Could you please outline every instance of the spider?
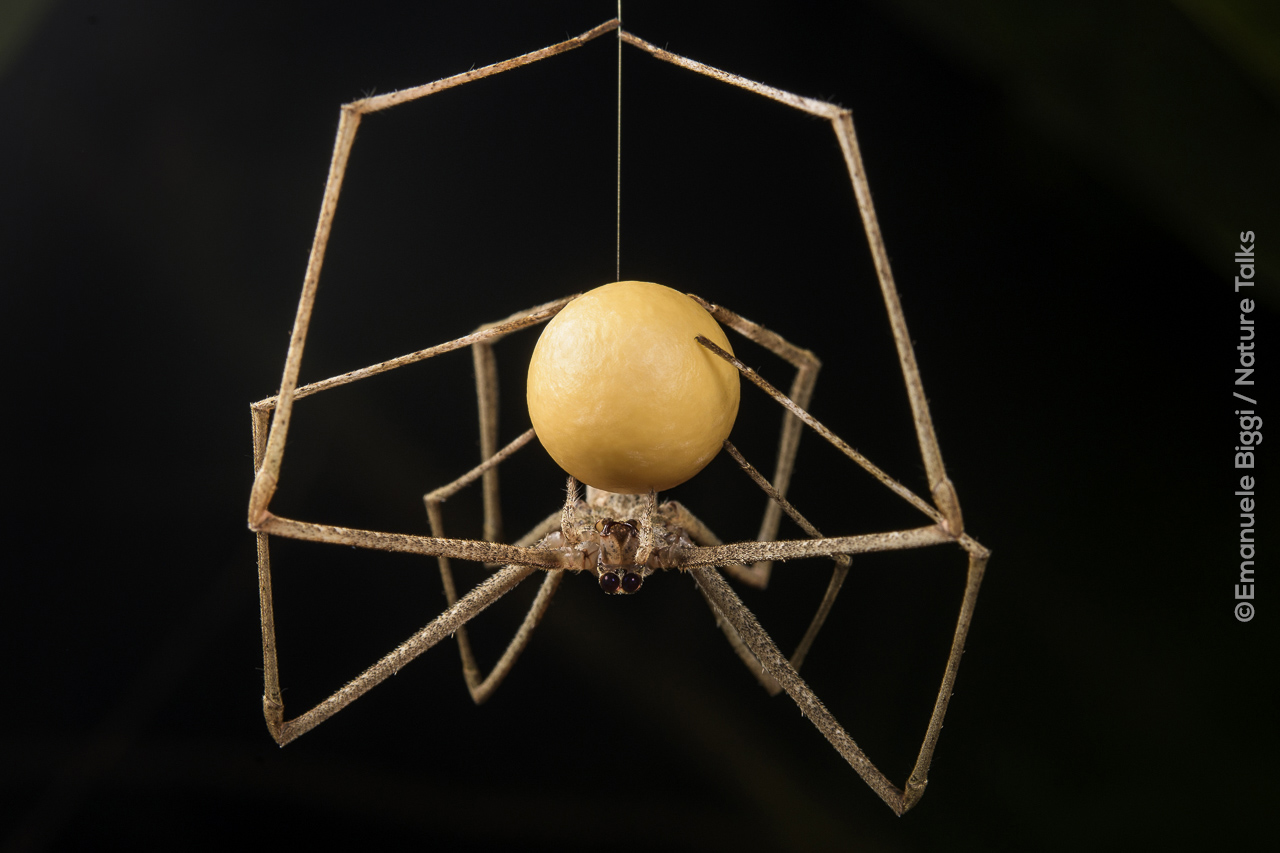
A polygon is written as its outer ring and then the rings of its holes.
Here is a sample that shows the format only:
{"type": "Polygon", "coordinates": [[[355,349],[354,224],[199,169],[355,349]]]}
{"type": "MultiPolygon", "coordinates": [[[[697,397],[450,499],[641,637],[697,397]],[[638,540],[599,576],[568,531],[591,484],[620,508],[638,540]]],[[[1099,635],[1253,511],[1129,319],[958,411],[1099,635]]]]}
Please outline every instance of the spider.
{"type": "MultiPolygon", "coordinates": [[[[264,666],[264,714],[271,735],[281,746],[311,730],[441,640],[457,635],[467,689],[477,703],[485,701],[510,671],[547,608],[566,571],[591,573],[606,594],[637,595],[654,571],[677,570],[691,574],[733,648],[771,694],[785,691],[852,767],[897,815],[904,813],[921,798],[990,552],[965,533],[958,498],[943,463],[869,190],[849,110],[759,84],[662,50],[624,30],[615,18],[563,43],[425,85],[343,105],[328,180],[278,395],[252,404],[256,472],[249,504],[249,526],[257,535],[264,666]],[[707,333],[685,333],[687,343],[701,358],[734,376],[734,411],[738,375],[758,387],[794,416],[785,418],[774,477],[767,479],[724,437],[722,447],[771,499],[756,541],[725,544],[685,506],[657,500],[658,483],[643,479],[612,492],[588,485],[584,500],[571,471],[564,505],[512,545],[499,542],[497,467],[536,437],[532,428],[502,448],[498,446],[496,363],[492,347],[502,337],[552,320],[578,297],[567,297],[508,317],[455,340],[308,385],[298,386],[299,370],[319,276],[346,167],[361,116],[566,52],[615,30],[619,40],[659,59],[829,120],[843,152],[881,286],[931,490],[930,502],[916,495],[850,447],[806,411],[820,364],[815,356],[764,327],[695,295],[681,296],[714,321],[776,353],[797,369],[788,395],[776,389],[707,333]],[[280,472],[295,400],[444,353],[470,347],[474,355],[480,411],[482,464],[424,497],[432,537],[337,527],[284,518],[269,510],[280,472]],[[875,767],[797,672],[834,602],[854,554],[946,544],[958,544],[968,555],[967,582],[942,682],[915,766],[901,789],[875,767]],[[271,535],[438,558],[448,608],[418,632],[314,708],[286,721],[278,672],[269,552],[271,535]],[[785,499],[802,430],[807,426],[924,515],[930,523],[914,529],[826,538],[785,499]],[[749,586],[765,587],[775,560],[829,556],[836,564],[826,594],[794,655],[786,658],[717,569],[749,586]],[[486,676],[475,661],[465,627],[473,617],[539,570],[546,574],[532,605],[500,660],[486,676]],[[440,508],[443,501],[478,480],[483,490],[486,542],[446,538],[440,508]],[[467,594],[459,595],[449,564],[452,558],[486,563],[496,570],[467,594]],[[775,541],[783,513],[805,530],[808,540],[775,541]]],[[[688,477],[706,463],[700,456],[688,477]]]]}

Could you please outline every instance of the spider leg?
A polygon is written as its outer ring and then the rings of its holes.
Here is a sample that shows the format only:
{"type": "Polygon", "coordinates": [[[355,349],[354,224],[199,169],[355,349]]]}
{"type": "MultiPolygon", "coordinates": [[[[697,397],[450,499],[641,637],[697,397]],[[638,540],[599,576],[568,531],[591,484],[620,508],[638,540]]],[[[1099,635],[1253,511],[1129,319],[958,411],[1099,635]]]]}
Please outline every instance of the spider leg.
{"type": "Polygon", "coordinates": [[[576,519],[576,509],[579,498],[579,482],[570,474],[567,478],[566,497],[560,513],[560,529],[563,535],[565,543],[569,545],[575,545],[582,541],[581,534],[576,519]]]}
{"type": "Polygon", "coordinates": [[[639,536],[639,546],[635,558],[637,563],[643,565],[648,561],[652,551],[652,517],[656,507],[656,491],[651,489],[648,493],[640,519],[639,536]]]}
{"type": "MultiPolygon", "coordinates": [[[[528,315],[550,305],[518,313],[499,321],[482,325],[474,330],[473,334],[486,333],[497,328],[502,331],[475,344],[472,349],[476,381],[480,436],[481,460],[487,464],[483,472],[484,529],[483,538],[488,541],[499,542],[503,540],[503,531],[497,463],[500,459],[488,464],[498,454],[499,412],[499,384],[493,345],[512,330],[511,324],[520,322],[528,315]]],[[[531,429],[522,439],[526,441],[534,434],[531,429]]],[[[567,299],[552,304],[567,303],[567,299]]]]}
{"type": "MultiPolygon", "coordinates": [[[[434,537],[443,537],[443,521],[440,504],[480,476],[482,480],[484,508],[484,539],[493,542],[501,541],[503,531],[497,465],[533,439],[534,432],[531,428],[502,450],[497,450],[499,401],[498,376],[493,344],[510,331],[502,331],[499,335],[487,338],[472,347],[477,389],[482,464],[453,482],[423,496],[434,537]]],[[[465,628],[459,629],[457,636],[464,677],[473,700],[478,704],[485,702],[503,681],[526,646],[562,579],[562,572],[552,570],[547,576],[519,628],[488,676],[482,676],[465,628]]],[[[531,546],[556,528],[567,529],[567,518],[577,500],[574,481],[570,477],[569,495],[563,511],[546,518],[516,544],[531,546]]],[[[448,557],[438,557],[447,602],[451,605],[457,600],[456,588],[448,557]]],[[[530,312],[521,312],[505,319],[478,327],[474,334],[510,329],[511,324],[521,320],[530,312]]]]}
{"type": "MultiPolygon", "coordinates": [[[[866,759],[781,655],[721,576],[710,568],[692,568],[700,586],[752,651],[853,766],[899,815],[912,806],[923,793],[928,766],[941,725],[989,552],[966,534],[956,490],[947,476],[870,191],[850,111],[768,87],[676,55],[622,31],[619,37],[663,60],[753,92],[830,121],[842,149],[882,291],[900,361],[933,502],[929,504],[897,482],[806,413],[797,393],[789,400],[743,364],[703,338],[699,341],[726,359],[846,455],[934,521],[935,527],[837,540],[811,540],[790,543],[762,542],[699,548],[703,555],[691,554],[693,566],[709,566],[763,559],[913,547],[949,541],[958,542],[970,555],[965,594],[941,688],[917,763],[904,793],[892,786],[866,759]]],[[[787,482],[775,476],[782,494],[787,482]]]]}
{"type": "Polygon", "coordinates": [[[965,534],[958,540],[969,554],[965,592],[942,682],[935,702],[935,706],[915,765],[907,783],[904,798],[904,810],[915,804],[923,794],[927,781],[927,774],[953,690],[954,683],[964,648],[990,551],[965,534]]]}
{"type": "MultiPolygon", "coordinates": [[[[472,349],[477,385],[477,397],[479,413],[481,460],[490,460],[497,454],[499,397],[496,362],[491,340],[475,345],[472,349]]],[[[482,484],[484,513],[483,538],[488,541],[503,541],[503,530],[497,465],[495,464],[484,471],[482,484]]],[[[531,436],[534,430],[530,429],[527,434],[531,436]]]]}
{"type": "MultiPolygon", "coordinates": [[[[850,568],[851,560],[847,554],[835,554],[832,576],[822,600],[804,636],[790,659],[791,664],[796,670],[800,668],[819,631],[826,620],[850,568]]],[[[746,473],[770,496],[772,505],[787,513],[812,538],[822,538],[821,532],[805,518],[746,460],[732,443],[726,440],[724,446],[726,450],[746,473]]],[[[788,421],[800,425],[800,420],[792,418],[788,421]]],[[[770,695],[777,695],[775,689],[770,695]]]]}
{"type": "MultiPolygon", "coordinates": [[[[450,557],[478,560],[492,565],[519,564],[555,570],[556,562],[529,548],[540,536],[515,547],[442,538],[411,537],[314,525],[281,518],[269,512],[269,502],[277,484],[283,455],[285,433],[295,400],[464,347],[485,345],[505,335],[547,321],[573,298],[568,297],[520,313],[455,340],[304,386],[296,386],[296,353],[292,346],[281,395],[254,402],[251,407],[256,477],[250,503],[250,526],[258,535],[260,601],[268,723],[278,741],[283,732],[279,706],[279,684],[269,560],[268,535],[274,534],[317,541],[339,542],[376,549],[409,551],[442,558],[446,586],[452,586],[446,560],[450,557]]],[[[511,667],[560,580],[549,577],[539,598],[513,642],[489,678],[473,686],[468,680],[473,695],[487,696],[511,667]]],[[[489,471],[534,437],[532,429],[454,483],[435,493],[441,502],[460,487],[489,471]]],[[[299,310],[299,323],[309,320],[310,303],[315,294],[305,291],[299,310]]],[[[486,527],[501,523],[495,499],[486,508],[486,527]]],[[[293,727],[289,740],[327,718],[327,714],[300,731],[293,727]]],[[[456,594],[448,599],[451,606],[456,602],[456,594]]],[[[429,517],[432,500],[427,500],[429,517]]]]}
{"type": "MultiPolygon", "coordinates": [[[[696,339],[705,347],[734,366],[741,375],[756,385],[858,465],[863,468],[891,490],[939,524],[946,524],[944,516],[936,509],[889,475],[833,433],[819,421],[777,389],[755,371],[740,360],[700,334],[696,339]]],[[[958,539],[960,532],[952,531],[958,539]]]]}
{"type": "MultiPolygon", "coordinates": [[[[294,401],[305,394],[297,385],[303,352],[321,271],[348,162],[363,115],[383,110],[451,88],[522,66],[574,49],[620,26],[620,20],[612,19],[580,35],[539,50],[423,85],[360,100],[343,105],[315,234],[293,327],[278,399],[269,435],[264,431],[262,447],[255,447],[255,481],[250,495],[249,518],[251,527],[263,519],[276,488],[294,401]]],[[[377,372],[401,365],[388,362],[367,370],[377,372]]],[[[362,375],[337,378],[349,381],[370,374],[358,372],[362,375]]]]}
{"type": "MultiPolygon", "coordinates": [[[[488,699],[509,673],[547,609],[563,575],[561,571],[553,570],[548,572],[531,607],[503,654],[487,676],[483,676],[472,649],[466,627],[460,627],[456,633],[465,681],[474,702],[481,704],[488,699]]],[[[443,538],[444,532],[441,504],[464,487],[494,471],[497,465],[520,449],[534,437],[534,431],[530,429],[515,440],[458,479],[423,496],[433,536],[443,538]]],[[[437,557],[447,604],[451,606],[459,600],[449,558],[442,554],[437,557]]],[[[555,529],[560,521],[560,513],[555,513],[543,521],[516,543],[517,547],[529,547],[555,529]]],[[[486,521],[489,507],[486,490],[486,521]]]]}
{"type": "MultiPolygon", "coordinates": [[[[488,675],[482,679],[472,656],[469,669],[464,655],[464,674],[470,694],[476,704],[482,704],[489,698],[509,673],[529,642],[533,631],[542,619],[564,575],[563,569],[548,572],[524,619],[501,656],[488,675]]],[[[457,633],[461,650],[465,641],[462,626],[457,633]]],[[[465,648],[470,654],[469,642],[465,648]]]]}
{"type": "Polygon", "coordinates": [[[699,548],[687,554],[687,565],[720,619],[727,623],[760,667],[788,693],[848,762],[899,815],[919,801],[927,784],[928,771],[952,692],[989,554],[986,549],[968,536],[953,537],[944,522],[930,527],[860,536],[774,542],[748,542],[699,548]],[[903,550],[956,541],[970,554],[965,593],[937,698],[919,753],[904,793],[887,781],[828,712],[767,635],[713,566],[728,562],[741,562],[764,558],[783,559],[888,550],[903,550]]]}
{"type": "MultiPolygon", "coordinates": [[[[821,363],[815,354],[791,343],[778,334],[723,307],[703,299],[695,294],[687,294],[699,303],[719,322],[774,353],[797,368],[790,390],[790,397],[802,408],[809,407],[821,363]]],[[[793,471],[803,423],[784,411],[772,484],[778,495],[785,497],[793,471]]],[[[757,588],[766,588],[770,576],[773,562],[763,561],[749,568],[741,566],[724,566],[724,571],[736,580],[757,588]]],[[[782,509],[778,502],[772,499],[767,502],[757,541],[769,541],[777,538],[782,509]]]]}
{"type": "Polygon", "coordinates": [[[957,493],[946,473],[910,337],[871,195],[851,115],[846,111],[830,118],[843,152],[881,288],[900,361],[921,452],[934,502],[953,534],[960,536],[965,531],[957,493]]]}
{"type": "MultiPolygon", "coordinates": [[[[267,725],[274,739],[283,746],[323,722],[421,654],[463,627],[471,619],[535,571],[536,567],[511,565],[494,574],[391,652],[316,706],[293,720],[283,720],[283,705],[275,660],[274,635],[269,647],[269,659],[263,703],[267,725]]],[[[259,540],[261,551],[260,570],[269,579],[269,561],[265,552],[265,534],[260,534],[259,540]]],[[[264,615],[264,635],[267,630],[264,615]]],[[[265,588],[269,598],[269,584],[265,588]]]]}
{"type": "MultiPolygon", "coordinates": [[[[743,542],[724,545],[710,529],[679,503],[671,502],[668,511],[673,521],[683,527],[700,546],[686,553],[682,567],[688,570],[718,567],[736,563],[747,563],[764,559],[779,560],[827,556],[837,558],[837,568],[819,609],[792,659],[801,662],[828,613],[848,569],[839,564],[839,558],[850,554],[892,550],[905,550],[957,541],[939,525],[911,530],[846,537],[764,542],[743,542]]],[[[717,622],[735,652],[771,696],[784,688],[757,656],[753,649],[737,631],[737,626],[725,617],[708,596],[708,601],[717,615],[717,622]]],[[[962,537],[961,544],[968,549],[967,541],[969,537],[962,537]]],[[[794,669],[798,665],[787,663],[794,669]]]]}
{"type": "MultiPolygon", "coordinates": [[[[406,535],[314,524],[268,514],[258,525],[260,595],[264,653],[264,715],[273,737],[282,745],[315,727],[435,644],[462,629],[468,621],[539,568],[556,577],[564,567],[559,552],[516,545],[406,535]],[[278,670],[268,548],[268,535],[374,549],[508,564],[476,587],[404,643],[317,706],[294,720],[284,721],[278,670]]],[[[495,687],[522,649],[559,580],[545,585],[515,639],[489,679],[495,687]]]]}
{"type": "Polygon", "coordinates": [[[786,690],[835,747],[899,815],[915,804],[924,793],[928,772],[951,695],[990,552],[967,535],[953,536],[945,520],[929,527],[859,536],[772,542],[747,542],[697,548],[687,554],[685,566],[692,572],[717,614],[728,623],[762,668],[786,690]],[[955,541],[969,553],[965,591],[943,676],[917,760],[903,792],[899,791],[884,780],[806,685],[717,572],[708,570],[719,564],[769,558],[784,559],[889,550],[902,550],[955,541]],[[718,582],[729,595],[714,594],[709,590],[718,582]]]}
{"type": "MultiPolygon", "coordinates": [[[[984,571],[990,552],[962,531],[958,500],[950,483],[943,472],[940,480],[933,478],[941,468],[940,455],[934,459],[930,486],[938,505],[937,510],[885,473],[735,357],[700,336],[700,343],[734,365],[742,375],[758,386],[843,453],[936,522],[935,527],[890,533],[846,538],[854,548],[836,544],[839,540],[810,540],[786,543],[746,543],[702,549],[703,555],[689,554],[690,562],[717,565],[722,562],[742,562],[774,556],[784,559],[790,556],[817,555],[915,547],[949,541],[957,542],[969,553],[970,559],[965,594],[939,694],[916,766],[909,781],[904,808],[909,807],[922,795],[929,765],[952,689],[984,571]]],[[[932,425],[916,419],[922,447],[930,442],[936,452],[936,438],[932,438],[932,425]]],[[[927,406],[921,401],[927,417],[927,406]]]]}
{"type": "Polygon", "coordinates": [[[695,581],[718,615],[730,624],[771,676],[777,680],[799,707],[869,786],[900,816],[906,809],[903,792],[891,783],[872,763],[821,702],[782,654],[751,612],[741,601],[723,577],[712,567],[692,569],[695,581]]]}
{"type": "MultiPolygon", "coordinates": [[[[799,669],[829,613],[848,573],[851,560],[847,554],[837,553],[832,555],[835,563],[832,576],[823,598],[804,636],[790,659],[791,664],[795,669],[799,669]]],[[[816,539],[823,535],[802,515],[746,460],[732,443],[726,440],[724,444],[726,450],[770,498],[772,505],[787,513],[805,532],[816,539]]],[[[718,617],[717,622],[737,655],[771,695],[777,695],[782,689],[780,684],[769,676],[727,621],[718,617]]],[[[722,545],[721,539],[682,505],[673,502],[673,519],[688,531],[697,544],[708,546],[722,545]]],[[[724,566],[726,572],[737,579],[741,577],[734,570],[749,571],[739,564],[730,563],[724,566]]],[[[799,424],[793,417],[792,422],[799,424]]]]}
{"type": "MultiPolygon", "coordinates": [[[[771,696],[781,692],[781,686],[768,672],[739,635],[731,622],[724,618],[711,598],[703,590],[703,595],[716,617],[717,626],[721,629],[734,652],[746,666],[748,670],[759,682],[771,696]]],[[[685,530],[696,544],[706,547],[723,546],[722,542],[716,534],[679,502],[672,501],[667,503],[665,510],[672,523],[685,530]]]]}

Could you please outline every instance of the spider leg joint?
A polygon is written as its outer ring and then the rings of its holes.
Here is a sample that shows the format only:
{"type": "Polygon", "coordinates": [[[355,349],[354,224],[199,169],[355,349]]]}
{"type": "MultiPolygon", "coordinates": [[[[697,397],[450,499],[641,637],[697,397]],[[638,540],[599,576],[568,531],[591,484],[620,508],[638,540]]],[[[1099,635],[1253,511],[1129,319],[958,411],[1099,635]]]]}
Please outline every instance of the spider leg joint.
{"type": "Polygon", "coordinates": [[[964,532],[964,522],[957,493],[949,478],[944,478],[932,488],[935,504],[944,517],[944,529],[953,536],[960,537],[964,532]]]}
{"type": "Polygon", "coordinates": [[[911,808],[920,800],[924,793],[927,785],[927,779],[913,774],[909,779],[904,792],[903,791],[901,810],[898,812],[899,816],[911,808]]]}
{"type": "Polygon", "coordinates": [[[267,507],[277,487],[277,478],[265,470],[259,470],[254,483],[249,502],[248,522],[251,530],[258,532],[270,517],[267,507]]]}

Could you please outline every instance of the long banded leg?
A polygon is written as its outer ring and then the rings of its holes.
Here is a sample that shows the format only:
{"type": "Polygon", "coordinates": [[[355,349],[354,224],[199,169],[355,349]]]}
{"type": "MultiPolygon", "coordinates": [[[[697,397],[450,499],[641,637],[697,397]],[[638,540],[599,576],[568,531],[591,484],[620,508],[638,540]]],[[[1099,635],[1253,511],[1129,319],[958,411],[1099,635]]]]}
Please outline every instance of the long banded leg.
{"type": "MultiPolygon", "coordinates": [[[[466,628],[461,626],[456,633],[465,681],[473,699],[478,705],[487,700],[505,678],[524,649],[549,605],[551,598],[562,580],[563,571],[548,572],[532,605],[498,662],[487,676],[483,676],[474,655],[466,628]]],[[[444,537],[441,504],[464,487],[494,470],[498,464],[520,449],[534,437],[534,431],[530,429],[478,466],[452,482],[423,496],[433,536],[444,537]]],[[[549,516],[515,544],[520,547],[530,547],[559,526],[561,513],[557,512],[549,516]]],[[[449,558],[441,554],[438,559],[446,601],[451,606],[459,600],[449,558]]]]}
{"type": "MultiPolygon", "coordinates": [[[[797,369],[790,390],[790,397],[802,408],[808,407],[812,397],[821,363],[815,354],[791,343],[778,334],[719,305],[710,302],[694,294],[687,294],[705,308],[715,319],[792,364],[797,369]]],[[[803,423],[784,411],[772,484],[778,495],[785,497],[794,468],[803,423]]],[[[725,572],[735,579],[757,588],[766,588],[773,564],[766,561],[750,566],[724,566],[725,572]]],[[[777,538],[782,511],[781,505],[772,499],[767,502],[757,540],[768,541],[777,538]]]]}

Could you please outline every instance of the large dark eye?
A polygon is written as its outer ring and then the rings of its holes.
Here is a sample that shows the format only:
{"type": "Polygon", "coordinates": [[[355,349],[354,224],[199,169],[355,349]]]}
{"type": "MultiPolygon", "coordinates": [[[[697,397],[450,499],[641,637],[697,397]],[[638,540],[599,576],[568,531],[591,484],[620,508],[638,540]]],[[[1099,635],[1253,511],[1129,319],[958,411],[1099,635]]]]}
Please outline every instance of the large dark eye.
{"type": "Polygon", "coordinates": [[[621,583],[622,590],[628,594],[636,592],[641,586],[643,582],[643,578],[638,573],[628,572],[623,577],[621,583]]]}
{"type": "Polygon", "coordinates": [[[599,584],[603,591],[608,594],[612,594],[616,593],[620,585],[620,581],[618,575],[613,572],[606,572],[599,577],[599,584]]]}

